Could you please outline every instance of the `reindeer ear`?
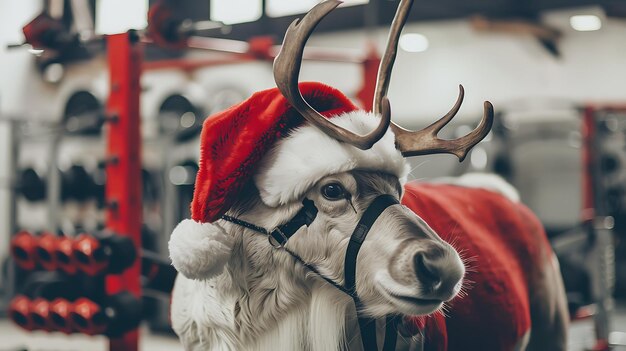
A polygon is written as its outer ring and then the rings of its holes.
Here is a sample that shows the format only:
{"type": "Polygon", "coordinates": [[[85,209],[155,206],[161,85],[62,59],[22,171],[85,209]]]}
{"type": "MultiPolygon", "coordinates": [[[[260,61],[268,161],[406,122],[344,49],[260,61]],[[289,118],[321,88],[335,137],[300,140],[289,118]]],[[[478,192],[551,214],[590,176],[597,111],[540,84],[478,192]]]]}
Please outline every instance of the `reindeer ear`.
{"type": "Polygon", "coordinates": [[[221,274],[231,255],[234,238],[226,233],[220,226],[210,223],[202,223],[189,219],[185,219],[179,223],[172,233],[168,246],[173,266],[182,274],[189,279],[208,279],[221,274]]]}

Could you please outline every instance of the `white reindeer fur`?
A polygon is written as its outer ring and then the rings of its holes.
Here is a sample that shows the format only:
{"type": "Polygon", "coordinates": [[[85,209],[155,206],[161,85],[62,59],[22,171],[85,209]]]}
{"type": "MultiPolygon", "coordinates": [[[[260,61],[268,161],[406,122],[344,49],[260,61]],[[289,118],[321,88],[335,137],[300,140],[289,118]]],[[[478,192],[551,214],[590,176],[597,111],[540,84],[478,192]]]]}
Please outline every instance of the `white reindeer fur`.
{"type": "MultiPolygon", "coordinates": [[[[273,351],[280,350],[339,351],[344,343],[344,330],[346,311],[351,301],[347,296],[313,276],[284,252],[278,252],[269,245],[266,238],[251,231],[225,223],[225,228],[235,239],[234,253],[229,263],[221,274],[207,279],[199,280],[189,279],[182,275],[178,276],[172,299],[171,314],[172,324],[186,350],[219,351],[273,351]],[[275,266],[272,271],[259,272],[259,278],[254,287],[247,284],[250,277],[255,275],[241,258],[251,255],[264,262],[259,269],[275,266]],[[267,299],[263,295],[263,290],[272,291],[267,299]],[[234,315],[239,307],[238,318],[234,315]]],[[[297,205],[275,210],[260,204],[259,211],[245,219],[270,227],[292,216],[298,209],[297,205]]]]}
{"type": "Polygon", "coordinates": [[[229,277],[213,278],[207,281],[191,280],[181,276],[177,280],[177,286],[172,301],[172,323],[186,350],[201,351],[234,351],[241,350],[266,351],[289,350],[328,351],[341,350],[345,342],[343,337],[347,302],[337,303],[343,299],[327,288],[314,289],[309,304],[281,316],[279,321],[265,332],[254,338],[240,336],[236,326],[233,313],[236,299],[221,291],[229,277]]]}

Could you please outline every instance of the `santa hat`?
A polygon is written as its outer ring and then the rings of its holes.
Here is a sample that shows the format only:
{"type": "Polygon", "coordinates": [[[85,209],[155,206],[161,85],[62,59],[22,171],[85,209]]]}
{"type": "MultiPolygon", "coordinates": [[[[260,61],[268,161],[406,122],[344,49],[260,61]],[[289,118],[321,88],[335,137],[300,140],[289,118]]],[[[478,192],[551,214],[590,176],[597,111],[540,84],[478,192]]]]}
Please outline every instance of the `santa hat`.
{"type": "MultiPolygon", "coordinates": [[[[303,118],[287,101],[278,90],[274,88],[256,93],[243,102],[208,118],[204,123],[201,138],[201,154],[191,209],[192,219],[183,220],[174,230],[169,243],[170,256],[174,265],[181,274],[193,279],[206,279],[220,273],[230,257],[233,239],[215,222],[232,206],[247,183],[253,181],[260,193],[261,199],[268,206],[275,207],[301,200],[304,193],[324,176],[353,169],[376,170],[394,174],[404,182],[407,172],[406,161],[396,149],[393,133],[389,130],[370,150],[362,150],[332,138],[314,126],[304,122],[303,118]]],[[[338,125],[353,132],[364,135],[374,129],[380,123],[380,117],[358,109],[347,97],[334,88],[318,83],[300,83],[299,87],[305,100],[318,111],[338,125]]]]}

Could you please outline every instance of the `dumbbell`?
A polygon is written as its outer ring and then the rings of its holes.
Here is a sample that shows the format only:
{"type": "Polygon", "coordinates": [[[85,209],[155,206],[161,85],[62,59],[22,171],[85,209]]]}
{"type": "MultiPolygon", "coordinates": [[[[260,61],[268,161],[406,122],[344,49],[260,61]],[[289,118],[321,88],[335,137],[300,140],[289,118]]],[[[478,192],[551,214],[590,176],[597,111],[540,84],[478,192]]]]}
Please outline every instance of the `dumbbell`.
{"type": "Polygon", "coordinates": [[[38,298],[32,299],[25,295],[17,295],[11,302],[8,309],[9,318],[15,323],[22,328],[29,331],[37,330],[52,331],[56,330],[54,326],[50,323],[50,301],[43,298],[38,298]]]}
{"type": "Polygon", "coordinates": [[[108,324],[108,319],[105,312],[105,308],[88,298],[79,298],[73,303],[69,312],[69,319],[72,325],[78,332],[89,335],[97,335],[102,334],[106,331],[108,324]]]}
{"type": "Polygon", "coordinates": [[[67,236],[59,236],[57,238],[56,245],[54,251],[56,258],[57,268],[68,274],[72,275],[77,273],[78,269],[74,256],[73,249],[74,239],[67,236]]]}
{"type": "Polygon", "coordinates": [[[58,267],[56,250],[57,252],[58,242],[60,237],[56,235],[49,232],[44,232],[37,237],[37,242],[35,250],[35,258],[36,262],[40,264],[43,269],[50,271],[56,270],[58,267]]]}
{"type": "Polygon", "coordinates": [[[132,265],[136,257],[136,251],[132,240],[128,237],[111,234],[98,234],[94,235],[82,234],[76,238],[72,244],[72,249],[74,261],[79,270],[88,275],[94,276],[105,272],[115,274],[120,273],[132,265]]]}
{"type": "Polygon", "coordinates": [[[50,318],[50,301],[44,298],[37,298],[32,300],[30,306],[30,313],[33,324],[37,330],[54,331],[54,329],[49,322],[50,318]]]}
{"type": "Polygon", "coordinates": [[[36,252],[37,246],[38,238],[31,233],[26,231],[20,231],[12,237],[10,244],[10,252],[16,264],[21,268],[25,270],[32,270],[36,268],[37,264],[36,252]]]}
{"type": "Polygon", "coordinates": [[[155,253],[149,251],[143,250],[141,256],[141,264],[142,286],[144,289],[157,291],[168,294],[172,292],[177,272],[169,260],[164,259],[155,253]]]}
{"type": "Polygon", "coordinates": [[[142,313],[141,302],[135,296],[128,292],[121,292],[107,297],[100,303],[87,298],[80,298],[75,301],[70,311],[70,319],[73,326],[79,332],[89,335],[97,335],[118,336],[123,334],[128,331],[136,328],[141,320],[142,313]]]}
{"type": "Polygon", "coordinates": [[[74,304],[68,300],[63,298],[58,298],[49,303],[49,316],[48,322],[51,329],[54,330],[59,331],[66,334],[70,334],[77,331],[74,327],[71,321],[70,316],[70,312],[74,309],[74,304]]]}
{"type": "Polygon", "coordinates": [[[30,331],[37,330],[53,331],[55,329],[51,320],[51,300],[61,297],[73,298],[76,294],[76,290],[72,288],[72,284],[68,282],[67,278],[55,272],[35,272],[30,275],[24,285],[23,293],[17,296],[10,302],[8,310],[9,318],[22,328],[30,331]]]}
{"type": "Polygon", "coordinates": [[[7,312],[10,320],[11,320],[19,326],[24,329],[30,331],[35,330],[35,326],[32,320],[30,313],[31,299],[27,296],[23,295],[19,295],[12,299],[9,305],[7,312]]]}
{"type": "Polygon", "coordinates": [[[73,165],[65,171],[61,172],[61,197],[63,201],[72,200],[82,202],[96,197],[96,185],[92,175],[90,175],[84,167],[80,165],[73,165]]]}
{"type": "Polygon", "coordinates": [[[75,274],[77,270],[74,260],[72,250],[72,239],[66,236],[58,236],[49,232],[45,232],[38,236],[32,234],[26,231],[21,231],[12,238],[10,246],[11,255],[18,266],[25,270],[34,270],[38,264],[43,268],[50,271],[60,269],[69,274],[75,274]]]}
{"type": "Polygon", "coordinates": [[[33,202],[44,200],[46,196],[46,183],[33,168],[24,168],[20,173],[18,180],[17,189],[28,201],[33,202]]]}

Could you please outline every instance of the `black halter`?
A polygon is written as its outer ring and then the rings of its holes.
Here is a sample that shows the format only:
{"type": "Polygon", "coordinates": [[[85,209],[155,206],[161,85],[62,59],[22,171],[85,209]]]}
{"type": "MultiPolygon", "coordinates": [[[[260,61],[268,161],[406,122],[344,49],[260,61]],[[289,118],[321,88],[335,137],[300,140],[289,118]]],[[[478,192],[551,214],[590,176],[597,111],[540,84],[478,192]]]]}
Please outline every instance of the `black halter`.
{"type": "MultiPolygon", "coordinates": [[[[344,264],[344,287],[320,273],[316,267],[306,262],[299,256],[285,247],[288,240],[303,226],[309,226],[317,216],[318,211],[313,202],[306,198],[303,202],[303,208],[288,222],[269,231],[263,228],[250,223],[230,216],[224,215],[222,219],[268,236],[271,245],[276,248],[282,248],[308,269],[312,271],[338,289],[352,297],[355,305],[364,351],[376,351],[378,348],[377,344],[375,319],[362,316],[363,307],[356,291],[356,265],[358,253],[373,224],[386,208],[399,203],[397,199],[390,195],[385,194],[377,197],[368,207],[361,217],[351,236],[346,252],[344,264]]],[[[397,329],[400,318],[393,315],[387,315],[386,322],[385,337],[382,351],[392,351],[396,349],[397,329]]]]}

